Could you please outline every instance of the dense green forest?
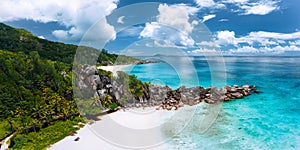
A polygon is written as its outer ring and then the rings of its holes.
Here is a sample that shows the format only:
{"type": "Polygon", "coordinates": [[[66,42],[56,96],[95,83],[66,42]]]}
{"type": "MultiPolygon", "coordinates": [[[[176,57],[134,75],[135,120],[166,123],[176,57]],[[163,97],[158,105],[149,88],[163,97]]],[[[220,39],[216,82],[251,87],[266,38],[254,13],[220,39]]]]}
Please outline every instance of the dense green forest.
{"type": "MultiPolygon", "coordinates": [[[[22,52],[28,55],[32,51],[37,51],[41,58],[42,59],[47,59],[66,63],[70,64],[73,63],[75,53],[78,47],[77,45],[67,44],[62,43],[58,42],[54,42],[39,38],[33,35],[29,32],[23,29],[17,29],[6,25],[0,22],[0,49],[9,51],[14,52],[22,52]]],[[[132,57],[128,57],[123,55],[109,54],[104,48],[98,59],[98,64],[103,65],[114,64],[115,62],[119,64],[127,64],[134,63],[141,60],[132,57]]],[[[97,51],[99,50],[89,47],[83,47],[92,50],[97,51]]]]}
{"type": "Polygon", "coordinates": [[[17,140],[20,135],[24,134],[26,135],[31,132],[36,132],[43,128],[53,125],[52,123],[60,120],[75,119],[79,114],[74,101],[72,93],[72,82],[70,66],[61,62],[46,60],[42,60],[37,52],[33,51],[28,55],[21,52],[16,53],[0,50],[0,95],[0,117],[2,128],[0,132],[0,139],[4,138],[9,134],[15,132],[19,133],[15,139],[17,140]]]}
{"type": "MultiPolygon", "coordinates": [[[[57,42],[53,42],[36,37],[26,30],[13,28],[0,22],[0,115],[0,142],[6,137],[15,132],[15,134],[11,141],[12,149],[31,149],[35,147],[38,149],[42,149],[62,139],[69,134],[69,132],[78,129],[73,127],[79,122],[84,122],[84,119],[80,118],[78,110],[74,99],[72,85],[72,64],[76,50],[78,46],[69,44],[65,44],[57,42]]],[[[118,64],[122,64],[133,63],[140,60],[130,57],[113,54],[109,54],[106,50],[102,50],[98,60],[98,65],[104,65],[111,64],[118,60],[118,64]]],[[[132,86],[141,82],[131,75],[130,82],[132,86]]],[[[108,73],[103,70],[98,73],[108,73]]],[[[84,47],[90,49],[97,50],[89,47],[84,47]]]]}

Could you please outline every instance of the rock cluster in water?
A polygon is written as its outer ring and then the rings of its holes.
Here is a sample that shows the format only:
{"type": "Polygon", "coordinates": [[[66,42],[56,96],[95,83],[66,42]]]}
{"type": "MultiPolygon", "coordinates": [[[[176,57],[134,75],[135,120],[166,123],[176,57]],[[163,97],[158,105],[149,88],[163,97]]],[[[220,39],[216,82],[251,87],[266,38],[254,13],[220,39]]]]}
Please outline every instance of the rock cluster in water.
{"type": "Polygon", "coordinates": [[[167,96],[163,102],[162,100],[162,102],[157,109],[176,110],[180,107],[184,106],[185,105],[195,105],[201,102],[205,102],[211,104],[212,104],[225,101],[226,102],[235,99],[240,99],[251,94],[252,93],[256,93],[260,92],[256,89],[256,87],[251,85],[237,86],[239,85],[235,85],[231,86],[226,86],[222,88],[212,87],[205,88],[200,86],[195,87],[187,88],[184,86],[182,86],[176,90],[168,90],[167,95],[167,96]]]}
{"type": "Polygon", "coordinates": [[[185,105],[193,105],[197,104],[201,102],[205,102],[211,104],[222,102],[226,102],[235,99],[240,99],[253,93],[259,93],[255,86],[251,85],[246,85],[240,86],[236,85],[230,86],[226,86],[222,88],[212,87],[205,88],[200,86],[188,88],[184,86],[182,86],[175,90],[172,90],[169,86],[154,85],[146,86],[144,83],[143,86],[144,92],[142,96],[136,97],[130,94],[129,90],[124,90],[124,83],[117,80],[111,80],[107,75],[97,74],[98,70],[95,66],[84,65],[81,69],[79,73],[76,78],[76,84],[82,93],[80,94],[87,96],[97,96],[100,98],[100,102],[107,94],[112,98],[112,102],[114,102],[123,107],[141,107],[158,106],[157,109],[175,110],[185,105]],[[119,101],[123,97],[127,97],[127,100],[121,103],[119,101]],[[85,89],[89,89],[88,91],[85,89]]]}

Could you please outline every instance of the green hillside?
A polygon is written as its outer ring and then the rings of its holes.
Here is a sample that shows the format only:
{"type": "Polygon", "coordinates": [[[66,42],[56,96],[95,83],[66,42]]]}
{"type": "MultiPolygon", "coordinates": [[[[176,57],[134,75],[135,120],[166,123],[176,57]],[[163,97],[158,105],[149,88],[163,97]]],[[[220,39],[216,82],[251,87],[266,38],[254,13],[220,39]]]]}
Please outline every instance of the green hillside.
{"type": "MultiPolygon", "coordinates": [[[[14,52],[22,52],[28,55],[32,51],[37,51],[41,58],[56,61],[64,62],[69,64],[73,62],[74,56],[78,47],[78,46],[70,44],[66,44],[58,42],[54,42],[39,38],[33,35],[29,32],[23,29],[17,29],[4,24],[0,22],[0,49],[9,51],[14,52]]],[[[106,50],[102,50],[102,52],[99,57],[98,62],[103,65],[112,64],[118,59],[118,64],[125,64],[134,63],[140,60],[130,57],[117,55],[108,53],[106,50]]],[[[90,47],[85,47],[86,49],[93,50],[98,50],[90,47]]]]}

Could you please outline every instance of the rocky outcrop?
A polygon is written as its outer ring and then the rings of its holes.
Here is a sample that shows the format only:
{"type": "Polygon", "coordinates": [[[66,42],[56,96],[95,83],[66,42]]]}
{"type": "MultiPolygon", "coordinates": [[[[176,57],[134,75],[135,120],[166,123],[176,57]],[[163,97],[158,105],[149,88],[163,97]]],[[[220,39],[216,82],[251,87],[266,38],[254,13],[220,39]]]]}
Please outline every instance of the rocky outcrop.
{"type": "Polygon", "coordinates": [[[160,61],[148,60],[141,60],[137,61],[133,64],[148,64],[153,63],[157,63],[160,61]]]}
{"type": "Polygon", "coordinates": [[[92,104],[99,105],[100,107],[104,107],[102,105],[103,101],[107,95],[109,95],[111,99],[111,101],[119,105],[119,106],[123,106],[120,104],[118,100],[122,97],[123,93],[121,92],[124,90],[120,90],[120,86],[122,89],[122,85],[119,83],[114,82],[112,83],[110,78],[106,75],[100,74],[98,74],[98,70],[95,66],[83,65],[80,70],[78,70],[76,75],[75,82],[76,88],[77,86],[79,90],[75,94],[81,98],[86,99],[84,98],[99,97],[99,101],[94,101],[96,102],[92,104]]]}
{"type": "Polygon", "coordinates": [[[220,102],[226,102],[235,99],[240,99],[251,94],[252,93],[256,93],[260,92],[256,89],[256,87],[251,85],[247,85],[241,86],[234,85],[232,86],[226,86],[222,88],[213,87],[205,88],[200,86],[196,87],[187,88],[184,86],[182,86],[176,90],[169,90],[167,93],[167,98],[158,106],[157,110],[163,109],[170,110],[174,109],[175,110],[185,105],[195,105],[201,102],[205,102],[210,104],[214,104],[220,102]]]}
{"type": "Polygon", "coordinates": [[[84,92],[86,88],[93,92],[93,96],[99,97],[98,105],[102,106],[101,104],[108,94],[112,99],[112,101],[122,107],[141,107],[158,106],[157,109],[176,110],[180,107],[187,105],[195,105],[201,102],[205,102],[211,104],[222,102],[227,102],[234,99],[240,99],[253,93],[259,93],[255,86],[251,85],[246,85],[240,86],[236,85],[230,86],[226,86],[222,88],[212,87],[205,88],[200,86],[188,88],[184,86],[179,87],[178,89],[174,90],[167,86],[155,85],[147,85],[143,82],[143,96],[136,97],[131,94],[129,89],[123,88],[128,86],[124,82],[117,80],[112,80],[107,76],[102,74],[98,74],[98,71],[96,67],[84,65],[81,69],[79,73],[76,78],[76,84],[79,89],[84,92]]]}

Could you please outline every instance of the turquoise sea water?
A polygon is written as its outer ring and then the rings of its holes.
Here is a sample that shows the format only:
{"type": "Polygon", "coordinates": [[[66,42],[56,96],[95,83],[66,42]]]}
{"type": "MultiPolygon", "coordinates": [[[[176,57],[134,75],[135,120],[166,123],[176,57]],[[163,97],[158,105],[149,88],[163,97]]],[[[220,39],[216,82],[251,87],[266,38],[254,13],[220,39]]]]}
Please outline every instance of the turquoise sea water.
{"type": "MultiPolygon", "coordinates": [[[[290,57],[286,56],[282,57],[277,56],[267,57],[224,57],[226,77],[226,85],[236,84],[240,85],[249,84],[254,84],[262,92],[259,94],[253,94],[240,100],[235,100],[230,102],[224,103],[217,119],[208,131],[203,134],[196,131],[185,137],[183,132],[180,142],[174,142],[174,148],[181,149],[300,149],[300,57],[290,57]]],[[[165,84],[177,89],[181,82],[188,86],[192,86],[199,85],[207,87],[211,85],[211,75],[208,63],[204,57],[191,57],[190,59],[197,73],[198,81],[192,78],[187,80],[181,79],[174,67],[189,67],[187,66],[181,66],[179,58],[169,58],[176,60],[171,65],[167,63],[160,63],[139,65],[127,70],[130,74],[134,74],[140,79],[144,81],[150,81],[153,83],[165,84]]]]}

